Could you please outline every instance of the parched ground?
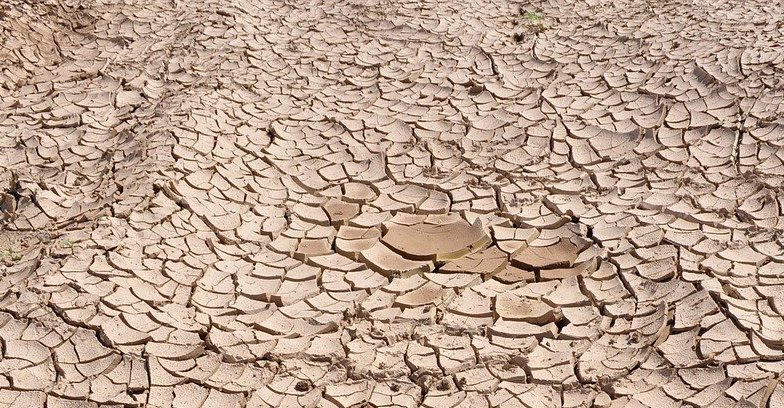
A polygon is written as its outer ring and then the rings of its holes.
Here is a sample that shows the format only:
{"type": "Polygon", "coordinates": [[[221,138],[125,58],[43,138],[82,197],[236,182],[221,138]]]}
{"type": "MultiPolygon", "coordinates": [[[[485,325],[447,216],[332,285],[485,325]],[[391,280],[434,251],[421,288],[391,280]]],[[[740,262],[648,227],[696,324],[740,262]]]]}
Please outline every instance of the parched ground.
{"type": "Polygon", "coordinates": [[[0,408],[132,407],[219,408],[248,407],[784,407],[784,148],[784,8],[766,1],[560,0],[529,3],[477,0],[226,0],[5,0],[0,19],[0,408]]]}

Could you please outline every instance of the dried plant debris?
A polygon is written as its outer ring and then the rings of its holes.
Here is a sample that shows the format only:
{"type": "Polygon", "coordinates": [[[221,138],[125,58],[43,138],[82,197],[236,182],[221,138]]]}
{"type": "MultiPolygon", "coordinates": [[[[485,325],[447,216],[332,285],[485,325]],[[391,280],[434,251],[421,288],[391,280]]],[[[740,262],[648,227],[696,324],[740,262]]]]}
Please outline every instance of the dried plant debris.
{"type": "Polygon", "coordinates": [[[542,1],[532,5],[505,1],[230,1],[6,0],[0,19],[0,396],[0,407],[221,407],[784,407],[784,215],[784,55],[781,7],[765,2],[542,1]]]}

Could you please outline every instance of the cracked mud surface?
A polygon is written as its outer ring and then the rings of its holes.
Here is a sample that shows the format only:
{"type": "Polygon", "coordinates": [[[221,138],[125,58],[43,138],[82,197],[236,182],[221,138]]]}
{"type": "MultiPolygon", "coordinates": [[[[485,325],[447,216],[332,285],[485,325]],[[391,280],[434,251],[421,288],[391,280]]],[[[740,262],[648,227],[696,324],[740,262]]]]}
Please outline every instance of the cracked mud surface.
{"type": "Polygon", "coordinates": [[[504,0],[440,1],[56,1],[11,0],[0,16],[0,407],[644,407],[784,407],[784,252],[782,241],[784,188],[784,56],[780,7],[757,1],[562,1],[522,4],[504,0]]]}

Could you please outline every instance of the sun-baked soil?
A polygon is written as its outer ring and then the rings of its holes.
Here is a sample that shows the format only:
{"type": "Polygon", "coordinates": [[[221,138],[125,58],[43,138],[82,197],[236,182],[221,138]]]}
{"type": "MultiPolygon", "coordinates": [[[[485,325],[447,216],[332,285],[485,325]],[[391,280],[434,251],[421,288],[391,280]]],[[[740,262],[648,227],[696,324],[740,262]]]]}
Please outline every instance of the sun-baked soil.
{"type": "Polygon", "coordinates": [[[0,408],[161,407],[190,408],[279,407],[784,407],[784,163],[784,10],[773,1],[581,0],[522,3],[505,0],[283,0],[6,0],[0,13],[0,381],[0,408]]]}

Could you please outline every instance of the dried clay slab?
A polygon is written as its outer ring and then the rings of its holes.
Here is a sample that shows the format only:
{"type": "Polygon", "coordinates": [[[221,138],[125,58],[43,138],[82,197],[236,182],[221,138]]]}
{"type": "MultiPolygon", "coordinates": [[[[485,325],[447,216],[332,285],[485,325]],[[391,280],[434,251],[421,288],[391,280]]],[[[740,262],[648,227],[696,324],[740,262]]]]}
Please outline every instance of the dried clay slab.
{"type": "Polygon", "coordinates": [[[457,259],[485,246],[492,240],[482,227],[480,221],[470,224],[463,219],[449,224],[432,224],[422,223],[411,225],[392,225],[382,239],[385,244],[408,259],[442,261],[457,259]]]}

